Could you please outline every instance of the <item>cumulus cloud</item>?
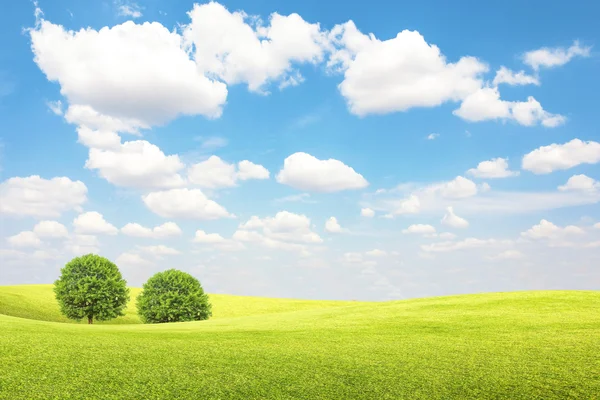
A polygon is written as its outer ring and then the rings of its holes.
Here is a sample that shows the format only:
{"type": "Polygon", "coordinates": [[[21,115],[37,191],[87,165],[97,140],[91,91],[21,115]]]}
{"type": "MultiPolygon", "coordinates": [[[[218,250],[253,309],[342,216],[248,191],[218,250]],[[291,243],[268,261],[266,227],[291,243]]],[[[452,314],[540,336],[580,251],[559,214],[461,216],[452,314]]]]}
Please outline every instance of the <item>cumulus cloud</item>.
{"type": "Polygon", "coordinates": [[[139,267],[150,266],[154,264],[153,262],[148,260],[144,258],[139,254],[131,252],[126,252],[119,255],[115,261],[115,264],[122,268],[133,267],[139,267]]]}
{"type": "Polygon", "coordinates": [[[562,144],[554,143],[550,145],[540,147],[525,155],[522,160],[522,168],[537,174],[546,174],[558,170],[565,170],[583,164],[595,164],[600,162],[600,143],[592,141],[583,141],[579,139],[574,139],[566,143],[562,144]]]}
{"type": "Polygon", "coordinates": [[[342,162],[334,159],[321,160],[309,154],[301,152],[297,152],[287,157],[284,161],[284,165],[276,177],[277,182],[293,187],[300,190],[330,193],[344,190],[361,189],[367,187],[368,183],[364,177],[353,169],[342,162]]]}
{"type": "Polygon", "coordinates": [[[496,87],[482,87],[482,88],[470,94],[464,99],[459,108],[453,111],[454,114],[470,122],[476,122],[488,120],[512,120],[521,125],[528,126],[533,126],[541,123],[544,127],[555,127],[565,123],[567,117],[557,114],[553,114],[544,110],[539,102],[534,97],[529,96],[526,101],[506,101],[500,99],[500,94],[496,87]]]}
{"type": "Polygon", "coordinates": [[[187,50],[182,36],[157,22],[138,24],[130,21],[111,27],[105,27],[98,31],[90,28],[77,31],[69,31],[40,17],[35,27],[29,30],[34,60],[50,81],[58,82],[61,88],[61,94],[67,98],[70,104],[87,106],[101,115],[138,122],[146,126],[164,123],[180,115],[204,115],[208,117],[220,117],[227,95],[226,84],[208,78],[198,71],[197,67],[187,50]]]}
{"type": "Polygon", "coordinates": [[[450,241],[434,243],[420,246],[422,250],[429,253],[434,252],[448,252],[478,248],[512,245],[513,242],[509,240],[485,239],[471,238],[467,238],[461,241],[450,241]]]}
{"type": "Polygon", "coordinates": [[[38,247],[42,245],[41,241],[35,233],[31,231],[24,231],[12,236],[8,237],[7,241],[11,246],[16,247],[21,247],[25,248],[30,247],[38,247]]]}
{"type": "Polygon", "coordinates": [[[97,170],[100,176],[116,186],[147,189],[162,189],[180,187],[186,183],[178,172],[185,167],[177,155],[166,155],[155,145],[143,140],[124,142],[117,150],[104,150],[97,148],[91,148],[85,167],[92,170],[97,170]]]}
{"type": "Polygon", "coordinates": [[[458,176],[450,181],[430,185],[424,189],[425,192],[433,194],[440,194],[443,198],[458,199],[473,196],[477,193],[477,185],[472,181],[461,176],[458,176]]]}
{"type": "Polygon", "coordinates": [[[194,237],[193,241],[197,243],[223,243],[226,239],[222,236],[219,234],[215,233],[211,233],[209,234],[202,230],[197,230],[194,237]]]}
{"type": "Polygon", "coordinates": [[[153,245],[151,246],[139,246],[137,247],[141,252],[150,254],[155,257],[160,258],[163,256],[174,255],[178,255],[182,253],[176,249],[163,245],[153,245]]]}
{"type": "Polygon", "coordinates": [[[523,85],[527,85],[531,84],[536,85],[540,85],[539,79],[535,76],[528,75],[523,71],[515,72],[501,65],[501,68],[497,71],[492,83],[495,87],[503,83],[514,86],[523,85]]]}
{"type": "Polygon", "coordinates": [[[92,211],[81,214],[74,219],[73,224],[75,231],[79,234],[90,234],[94,235],[101,234],[115,235],[118,233],[118,229],[113,225],[107,222],[99,212],[92,211]]]}
{"type": "Polygon", "coordinates": [[[446,213],[443,217],[441,221],[442,224],[455,228],[466,228],[469,226],[469,222],[465,219],[455,214],[452,206],[448,206],[446,209],[446,213]]]}
{"type": "Polygon", "coordinates": [[[278,83],[280,87],[293,86],[304,80],[293,64],[316,64],[322,60],[327,42],[327,37],[318,24],[311,24],[295,13],[285,16],[275,13],[270,15],[268,24],[263,24],[259,18],[250,16],[241,11],[231,12],[219,3],[211,2],[203,5],[195,4],[189,15],[191,22],[184,27],[183,35],[187,44],[194,46],[194,57],[198,70],[209,76],[214,76],[228,84],[247,83],[249,90],[263,93],[267,84],[271,82],[278,83]]]}
{"type": "Polygon", "coordinates": [[[369,218],[374,217],[375,213],[375,211],[370,208],[362,208],[361,211],[361,216],[369,218]]]}
{"type": "Polygon", "coordinates": [[[542,219],[539,224],[535,225],[527,231],[521,233],[522,237],[530,239],[556,239],[561,238],[567,235],[581,235],[585,233],[585,231],[577,226],[571,225],[562,228],[545,219],[542,219]]]}
{"type": "Polygon", "coordinates": [[[520,175],[518,171],[510,171],[508,168],[508,163],[507,159],[503,158],[495,158],[488,161],[480,162],[476,168],[470,169],[466,173],[470,175],[479,178],[503,178],[520,175]]]}
{"type": "Polygon", "coordinates": [[[340,93],[345,98],[352,113],[360,116],[403,111],[416,107],[431,107],[438,106],[448,101],[459,101],[482,86],[482,74],[488,70],[487,65],[473,57],[462,57],[455,63],[448,62],[437,46],[427,43],[420,32],[405,30],[388,40],[381,40],[372,35],[367,35],[360,32],[352,21],[333,27],[330,33],[330,37],[335,48],[328,62],[330,68],[343,71],[344,79],[339,86],[340,93]]]}
{"type": "Polygon", "coordinates": [[[64,211],[77,210],[87,201],[87,187],[82,181],[73,181],[66,177],[56,177],[48,180],[36,175],[26,177],[16,177],[10,178],[0,184],[0,213],[23,216],[44,217],[59,217],[64,211]]]}
{"type": "Polygon", "coordinates": [[[167,222],[161,225],[152,228],[148,228],[141,225],[137,223],[129,223],[121,228],[121,233],[130,236],[136,237],[153,238],[157,239],[160,238],[164,238],[172,236],[178,236],[182,234],[182,231],[176,223],[172,222],[167,222]]]}
{"type": "Polygon", "coordinates": [[[43,238],[64,238],[68,237],[68,231],[66,227],[62,224],[56,221],[43,220],[39,222],[34,226],[33,231],[38,237],[43,238]]]}
{"type": "Polygon", "coordinates": [[[436,233],[436,229],[432,225],[424,224],[415,224],[411,225],[402,231],[402,233],[407,234],[413,233],[418,234],[432,234],[436,233]]]}
{"type": "Polygon", "coordinates": [[[596,191],[600,189],[600,182],[583,174],[574,175],[569,178],[565,185],[562,185],[557,188],[561,191],[586,191],[591,192],[596,191]]]}
{"type": "Polygon", "coordinates": [[[564,65],[570,61],[575,57],[589,57],[590,53],[591,47],[581,46],[579,42],[575,41],[569,48],[559,47],[552,48],[546,47],[526,52],[523,56],[523,62],[528,65],[536,71],[542,68],[550,68],[564,65]]]}
{"type": "Polygon", "coordinates": [[[173,189],[165,191],[152,192],[142,196],[143,202],[151,211],[160,216],[166,218],[190,218],[204,220],[211,220],[223,218],[231,218],[235,216],[229,213],[225,208],[214,201],[209,199],[200,189],[193,189],[183,188],[181,189],[173,189]]]}
{"type": "Polygon", "coordinates": [[[260,218],[256,216],[252,216],[247,222],[240,224],[238,230],[246,231],[249,230],[262,230],[262,234],[268,238],[280,241],[291,242],[314,243],[322,243],[323,241],[319,235],[311,230],[311,226],[310,219],[304,215],[292,213],[287,211],[280,211],[273,217],[260,218]]]}
{"type": "Polygon", "coordinates": [[[237,165],[228,163],[217,156],[213,155],[206,160],[188,167],[188,180],[193,184],[204,188],[213,189],[232,187],[236,186],[238,180],[263,179],[268,179],[270,175],[268,170],[261,165],[255,164],[247,160],[240,161],[237,165]]]}
{"type": "Polygon", "coordinates": [[[325,225],[325,229],[327,232],[336,233],[341,233],[346,231],[346,229],[343,229],[339,223],[337,219],[337,218],[332,216],[326,221],[325,225]]]}

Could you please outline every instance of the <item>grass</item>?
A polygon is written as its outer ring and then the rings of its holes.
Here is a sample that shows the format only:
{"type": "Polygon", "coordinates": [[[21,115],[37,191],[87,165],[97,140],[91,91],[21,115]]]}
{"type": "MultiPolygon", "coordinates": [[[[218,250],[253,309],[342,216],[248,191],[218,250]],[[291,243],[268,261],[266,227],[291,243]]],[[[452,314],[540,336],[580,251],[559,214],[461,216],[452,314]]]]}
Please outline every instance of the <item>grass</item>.
{"type": "MultiPolygon", "coordinates": [[[[598,399],[600,385],[600,291],[538,291],[458,296],[376,303],[344,302],[319,302],[214,296],[215,318],[208,321],[157,325],[92,325],[59,323],[0,315],[0,399],[166,399],[592,399],[598,399]]],[[[37,319],[57,318],[40,292],[48,289],[33,286],[25,288],[44,309],[36,312],[33,306],[21,309],[37,319]]],[[[6,310],[5,299],[15,297],[0,286],[0,310],[6,310]]]]}

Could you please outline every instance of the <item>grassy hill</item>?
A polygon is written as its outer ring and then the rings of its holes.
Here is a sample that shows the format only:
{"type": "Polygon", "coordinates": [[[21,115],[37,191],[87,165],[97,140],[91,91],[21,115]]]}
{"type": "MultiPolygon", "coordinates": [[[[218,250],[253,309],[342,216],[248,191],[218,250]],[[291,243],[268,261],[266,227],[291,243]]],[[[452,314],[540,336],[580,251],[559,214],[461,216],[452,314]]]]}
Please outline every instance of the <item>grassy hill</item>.
{"type": "MultiPolygon", "coordinates": [[[[133,324],[101,325],[67,324],[0,315],[0,399],[44,399],[49,398],[92,399],[384,399],[595,399],[600,390],[600,291],[538,291],[457,296],[375,303],[341,302],[319,302],[214,296],[215,319],[199,322],[152,325],[133,324]]],[[[57,318],[45,299],[52,299],[50,287],[31,286],[22,288],[34,298],[19,310],[39,319],[57,318]],[[32,304],[41,304],[37,312],[32,304]]],[[[0,288],[0,310],[15,310],[14,297],[19,288],[0,288]],[[6,299],[13,299],[13,306],[5,306],[6,299]]]]}

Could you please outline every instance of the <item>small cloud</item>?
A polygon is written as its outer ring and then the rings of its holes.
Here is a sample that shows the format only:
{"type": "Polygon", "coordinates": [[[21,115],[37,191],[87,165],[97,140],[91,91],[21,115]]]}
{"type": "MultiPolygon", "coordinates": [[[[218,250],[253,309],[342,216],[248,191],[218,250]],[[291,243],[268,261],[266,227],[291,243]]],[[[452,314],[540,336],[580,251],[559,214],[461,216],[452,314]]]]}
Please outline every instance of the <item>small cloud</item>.
{"type": "Polygon", "coordinates": [[[278,203],[285,202],[301,202],[303,203],[314,204],[318,202],[310,199],[310,194],[308,193],[300,193],[302,194],[291,195],[275,199],[274,202],[278,203]]]}
{"type": "Polygon", "coordinates": [[[440,135],[437,133],[432,133],[427,136],[428,141],[429,140],[433,140],[439,137],[440,135]]]}
{"type": "Polygon", "coordinates": [[[56,101],[47,101],[47,103],[46,103],[49,108],[54,114],[59,116],[63,114],[62,105],[61,99],[56,101]]]}
{"type": "Polygon", "coordinates": [[[126,4],[123,4],[119,2],[116,2],[116,4],[119,4],[118,9],[118,15],[121,16],[134,18],[139,18],[142,16],[141,7],[135,3],[131,2],[126,4]]]}
{"type": "Polygon", "coordinates": [[[199,136],[194,139],[201,142],[201,149],[206,150],[213,150],[227,146],[229,142],[226,138],[220,137],[219,136],[205,137],[199,136]]]}

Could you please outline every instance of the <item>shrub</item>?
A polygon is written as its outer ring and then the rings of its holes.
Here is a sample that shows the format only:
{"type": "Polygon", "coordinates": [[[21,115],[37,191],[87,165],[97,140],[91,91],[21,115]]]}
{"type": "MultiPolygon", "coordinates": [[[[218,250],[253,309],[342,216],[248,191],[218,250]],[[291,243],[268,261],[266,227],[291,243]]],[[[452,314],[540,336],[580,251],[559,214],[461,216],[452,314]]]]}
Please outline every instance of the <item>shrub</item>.
{"type": "Polygon", "coordinates": [[[175,269],[170,269],[153,275],[143,286],[143,290],[137,298],[137,304],[138,314],[144,323],[154,323],[177,322],[200,320],[206,320],[212,315],[211,308],[207,294],[205,294],[199,281],[189,274],[175,269]]]}
{"type": "Polygon", "coordinates": [[[101,321],[109,320],[124,315],[124,310],[129,300],[129,290],[117,266],[106,258],[93,254],[88,254],[73,259],[62,268],[60,277],[54,284],[54,291],[62,313],[70,319],[79,320],[87,317],[88,323],[92,324],[94,319],[101,321]]]}

